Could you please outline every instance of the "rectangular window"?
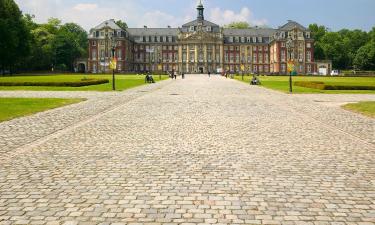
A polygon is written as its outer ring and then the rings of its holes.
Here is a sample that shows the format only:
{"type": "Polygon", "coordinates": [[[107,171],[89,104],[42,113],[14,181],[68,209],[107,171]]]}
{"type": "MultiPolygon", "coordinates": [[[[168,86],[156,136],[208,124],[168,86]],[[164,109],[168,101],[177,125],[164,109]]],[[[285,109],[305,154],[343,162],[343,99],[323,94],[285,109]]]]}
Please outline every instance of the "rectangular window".
{"type": "Polygon", "coordinates": [[[93,49],[92,52],[92,59],[95,60],[96,60],[97,57],[97,53],[96,49],[93,49]]]}
{"type": "Polygon", "coordinates": [[[190,53],[190,62],[194,62],[195,60],[195,51],[191,52],[190,53]]]}
{"type": "Polygon", "coordinates": [[[308,73],[309,73],[313,72],[311,70],[311,65],[309,64],[308,63],[307,68],[308,73]]]}
{"type": "Polygon", "coordinates": [[[285,62],[286,60],[286,54],[285,50],[282,50],[281,53],[281,62],[285,62]]]}
{"type": "Polygon", "coordinates": [[[257,42],[257,38],[255,37],[252,38],[253,43],[256,43],[257,42]]]}
{"type": "Polygon", "coordinates": [[[257,54],[254,54],[253,57],[253,63],[257,63],[257,54]]]}
{"type": "Polygon", "coordinates": [[[281,42],[281,47],[285,48],[286,46],[285,42],[281,42]]]}
{"type": "Polygon", "coordinates": [[[263,63],[263,54],[261,53],[259,53],[259,63],[263,63]]]}
{"type": "Polygon", "coordinates": [[[306,46],[307,48],[311,48],[311,43],[307,43],[306,46]]]}
{"type": "Polygon", "coordinates": [[[286,71],[286,65],[285,64],[281,64],[281,70],[284,74],[286,71]]]}
{"type": "Polygon", "coordinates": [[[307,62],[311,62],[311,52],[309,51],[307,51],[307,56],[306,56],[307,58],[307,62]]]}
{"type": "Polygon", "coordinates": [[[299,61],[302,62],[303,60],[303,53],[301,52],[299,52],[299,61]]]}
{"type": "Polygon", "coordinates": [[[234,60],[234,56],[233,53],[230,53],[230,61],[232,64],[234,60]]]}
{"type": "Polygon", "coordinates": [[[118,60],[119,58],[121,61],[122,57],[122,51],[120,48],[117,53],[118,60]]]}
{"type": "Polygon", "coordinates": [[[92,46],[96,46],[96,41],[93,41],[92,44],[92,46]]]}
{"type": "Polygon", "coordinates": [[[269,58],[268,54],[265,54],[264,57],[264,62],[267,63],[269,62],[269,58]]]}

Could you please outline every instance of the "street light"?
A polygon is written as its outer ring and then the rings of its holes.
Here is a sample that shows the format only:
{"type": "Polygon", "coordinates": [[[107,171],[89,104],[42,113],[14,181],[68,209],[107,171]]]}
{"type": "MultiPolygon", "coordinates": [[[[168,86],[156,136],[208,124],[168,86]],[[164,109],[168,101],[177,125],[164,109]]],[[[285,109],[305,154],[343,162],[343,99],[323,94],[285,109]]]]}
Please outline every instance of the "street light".
{"type": "Polygon", "coordinates": [[[115,70],[117,66],[115,54],[116,50],[116,42],[114,37],[112,37],[112,67],[113,71],[112,76],[112,88],[114,92],[116,90],[115,77],[115,70]]]}
{"type": "MultiPolygon", "coordinates": [[[[292,52],[294,52],[293,48],[294,48],[294,37],[293,39],[292,35],[289,35],[288,39],[286,43],[286,46],[287,48],[290,61],[294,63],[295,59],[294,61],[294,53],[293,54],[293,58],[292,56],[292,52]]],[[[292,85],[292,72],[291,68],[288,68],[290,70],[289,73],[289,92],[291,93],[293,92],[292,85]]],[[[288,67],[291,66],[289,65],[288,65],[288,67]]],[[[289,62],[287,63],[289,64],[289,62]]]]}

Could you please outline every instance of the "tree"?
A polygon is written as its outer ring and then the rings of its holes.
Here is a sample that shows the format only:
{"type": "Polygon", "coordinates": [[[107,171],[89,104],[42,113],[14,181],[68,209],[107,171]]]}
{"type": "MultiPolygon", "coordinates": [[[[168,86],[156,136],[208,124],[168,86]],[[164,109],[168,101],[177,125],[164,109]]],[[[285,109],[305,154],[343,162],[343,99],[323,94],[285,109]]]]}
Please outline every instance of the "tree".
{"type": "Polygon", "coordinates": [[[314,23],[315,24],[310,24],[309,27],[310,32],[311,30],[312,36],[315,40],[315,41],[319,42],[323,36],[324,36],[327,31],[328,33],[328,29],[324,26],[319,26],[318,24],[314,23]]]}
{"type": "Polygon", "coordinates": [[[128,28],[128,27],[127,23],[124,22],[120,20],[119,20],[115,22],[120,28],[124,29],[124,30],[128,28]]]}
{"type": "Polygon", "coordinates": [[[310,24],[309,27],[310,32],[311,30],[312,37],[313,37],[315,41],[314,48],[314,55],[315,59],[325,59],[324,50],[323,52],[322,46],[320,41],[323,36],[325,35],[328,30],[325,26],[319,26],[319,25],[315,23],[316,24],[310,24]]]}
{"type": "Polygon", "coordinates": [[[16,3],[12,0],[0,0],[0,62],[0,69],[3,73],[6,68],[10,70],[11,74],[14,68],[14,67],[20,63],[21,59],[26,57],[29,52],[30,42],[30,32],[27,27],[24,20],[21,12],[19,8],[16,3]]]}
{"type": "Polygon", "coordinates": [[[226,28],[241,29],[246,29],[251,28],[250,24],[249,23],[245,21],[240,21],[242,22],[233,22],[224,26],[226,28]]]}
{"type": "Polygon", "coordinates": [[[68,69],[73,71],[74,67],[74,61],[78,58],[86,55],[87,49],[87,34],[85,30],[78,25],[73,23],[67,23],[60,28],[56,36],[52,42],[52,47],[56,54],[56,65],[60,69],[68,69]]]}
{"type": "Polygon", "coordinates": [[[370,42],[358,49],[356,56],[354,60],[354,65],[358,68],[362,70],[375,70],[375,40],[371,40],[370,42]]]}

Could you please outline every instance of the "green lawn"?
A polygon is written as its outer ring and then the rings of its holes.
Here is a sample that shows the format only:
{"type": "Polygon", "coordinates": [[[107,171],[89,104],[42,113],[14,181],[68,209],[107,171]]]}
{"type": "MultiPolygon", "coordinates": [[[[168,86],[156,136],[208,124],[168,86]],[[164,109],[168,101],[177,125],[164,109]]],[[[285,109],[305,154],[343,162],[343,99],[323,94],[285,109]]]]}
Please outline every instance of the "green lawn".
{"type": "Polygon", "coordinates": [[[370,117],[375,118],[375,103],[374,101],[370,101],[368,102],[350,103],[351,104],[344,105],[343,108],[352,111],[357,112],[370,117]]]}
{"type": "MultiPolygon", "coordinates": [[[[81,87],[50,87],[38,86],[34,87],[28,86],[15,86],[10,87],[0,86],[0,90],[25,90],[48,91],[112,91],[112,75],[102,75],[80,74],[69,74],[67,75],[32,75],[22,76],[22,75],[2,77],[0,75],[0,81],[6,82],[17,81],[39,81],[46,82],[51,81],[60,82],[79,81],[84,77],[88,78],[107,79],[111,82],[110,83],[104,84],[81,87]]],[[[145,76],[137,75],[116,75],[116,90],[120,91],[145,84],[144,82],[145,76]]],[[[159,75],[154,75],[154,79],[157,83],[159,80],[159,75]]],[[[169,79],[167,75],[163,75],[161,80],[169,79]]]]}
{"type": "Polygon", "coordinates": [[[51,109],[83,101],[83,99],[66,99],[46,98],[40,99],[42,98],[0,98],[0,122],[13,119],[15,118],[24,116],[51,109]]]}
{"type": "MultiPolygon", "coordinates": [[[[323,77],[293,76],[293,83],[296,81],[321,81],[327,84],[357,85],[371,85],[375,86],[375,77],[323,77]]],[[[279,91],[285,92],[289,92],[289,76],[259,76],[263,87],[279,91]]],[[[293,93],[324,93],[328,94],[347,93],[362,93],[360,94],[368,93],[375,94],[375,91],[371,90],[322,90],[302,87],[293,85],[293,93]]],[[[244,82],[249,83],[253,76],[244,76],[244,82]]],[[[235,79],[242,81],[242,76],[236,76],[235,79]]]]}

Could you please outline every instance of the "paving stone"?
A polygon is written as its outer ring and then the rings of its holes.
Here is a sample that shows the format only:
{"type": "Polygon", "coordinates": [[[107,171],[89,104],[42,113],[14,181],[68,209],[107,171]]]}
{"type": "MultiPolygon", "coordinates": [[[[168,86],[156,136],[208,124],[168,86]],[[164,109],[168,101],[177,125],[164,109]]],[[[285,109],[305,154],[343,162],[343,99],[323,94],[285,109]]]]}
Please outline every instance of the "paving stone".
{"type": "Polygon", "coordinates": [[[289,95],[219,77],[196,76],[190,75],[185,80],[169,81],[115,93],[83,92],[0,92],[0,96],[17,97],[71,97],[88,98],[85,102],[1,123],[0,130],[0,224],[183,224],[187,225],[208,224],[266,224],[321,225],[326,224],[367,225],[374,224],[375,185],[374,181],[375,167],[374,135],[375,120],[343,110],[338,106],[345,102],[361,100],[375,100],[375,95],[289,95]]]}

